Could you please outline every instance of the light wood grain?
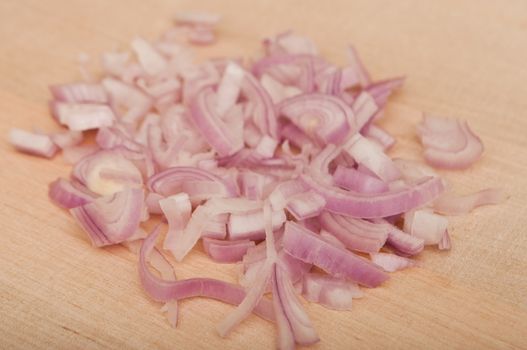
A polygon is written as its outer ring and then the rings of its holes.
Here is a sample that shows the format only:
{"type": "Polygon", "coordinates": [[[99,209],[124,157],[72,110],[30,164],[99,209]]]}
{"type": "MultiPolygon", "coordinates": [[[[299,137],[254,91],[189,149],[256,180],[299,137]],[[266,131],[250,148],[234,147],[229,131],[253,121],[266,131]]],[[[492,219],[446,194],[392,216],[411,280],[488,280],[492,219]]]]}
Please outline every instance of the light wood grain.
{"type": "MultiPolygon", "coordinates": [[[[400,272],[379,289],[368,290],[364,299],[356,301],[353,312],[333,312],[314,305],[306,306],[323,341],[313,348],[325,349],[376,348],[478,349],[491,348],[527,348],[527,114],[527,1],[415,0],[384,1],[376,0],[331,1],[331,6],[319,1],[167,1],[111,1],[5,0],[0,3],[0,133],[5,136],[10,127],[38,127],[48,130],[58,129],[46,112],[47,84],[79,79],[74,59],[81,50],[93,56],[117,46],[124,46],[136,34],[152,39],[170,25],[170,16],[178,10],[197,9],[220,12],[225,16],[219,30],[221,41],[216,47],[199,51],[201,55],[248,55],[257,51],[259,38],[291,28],[310,36],[319,44],[324,55],[341,64],[345,59],[345,45],[353,41],[376,78],[407,74],[407,85],[395,96],[382,124],[396,135],[399,141],[392,154],[421,159],[421,149],[413,132],[420,110],[466,118],[483,140],[487,149],[482,160],[467,172],[443,172],[455,190],[465,193],[490,186],[503,187],[512,197],[502,205],[478,209],[474,214],[450,220],[454,247],[449,253],[428,249],[419,257],[422,268],[400,272]]],[[[215,334],[214,326],[231,307],[210,300],[189,300],[181,303],[181,321],[177,330],[171,329],[159,311],[160,305],[150,301],[139,286],[135,258],[122,248],[94,249],[68,215],[48,202],[47,183],[69,172],[59,157],[51,162],[14,153],[9,144],[0,142],[0,219],[3,227],[0,240],[0,348],[39,349],[120,349],[273,348],[275,332],[271,325],[253,316],[225,340],[215,334]]],[[[178,277],[211,276],[233,281],[235,267],[211,265],[199,250],[177,267],[178,277]]]]}

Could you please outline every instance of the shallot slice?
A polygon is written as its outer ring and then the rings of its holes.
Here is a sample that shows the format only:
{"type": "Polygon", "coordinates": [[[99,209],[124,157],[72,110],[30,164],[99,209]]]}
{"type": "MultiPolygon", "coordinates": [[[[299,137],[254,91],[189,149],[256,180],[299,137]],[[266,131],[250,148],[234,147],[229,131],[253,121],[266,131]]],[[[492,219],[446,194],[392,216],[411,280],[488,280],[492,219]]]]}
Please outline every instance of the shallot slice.
{"type": "Polygon", "coordinates": [[[22,152],[47,158],[50,158],[54,156],[58,150],[57,146],[53,142],[50,136],[41,134],[33,133],[17,128],[12,128],[9,133],[9,142],[18,150],[22,152]]]}
{"type": "Polygon", "coordinates": [[[468,213],[480,206],[498,204],[504,201],[508,197],[501,189],[486,189],[474,193],[462,196],[458,196],[451,193],[445,193],[434,201],[433,207],[436,212],[446,215],[460,215],[468,213]]]}
{"type": "Polygon", "coordinates": [[[466,121],[442,118],[438,117],[426,116],[421,124],[418,128],[418,132],[425,149],[424,156],[426,161],[433,166],[440,168],[453,169],[463,169],[467,168],[480,158],[483,152],[484,148],[482,143],[478,136],[473,133],[466,121]]]}
{"type": "Polygon", "coordinates": [[[370,253],[370,255],[372,262],[379,266],[381,266],[385,271],[389,272],[393,272],[410,267],[412,267],[416,265],[415,261],[404,257],[393,254],[384,253],[380,252],[381,253],[370,253]]]}

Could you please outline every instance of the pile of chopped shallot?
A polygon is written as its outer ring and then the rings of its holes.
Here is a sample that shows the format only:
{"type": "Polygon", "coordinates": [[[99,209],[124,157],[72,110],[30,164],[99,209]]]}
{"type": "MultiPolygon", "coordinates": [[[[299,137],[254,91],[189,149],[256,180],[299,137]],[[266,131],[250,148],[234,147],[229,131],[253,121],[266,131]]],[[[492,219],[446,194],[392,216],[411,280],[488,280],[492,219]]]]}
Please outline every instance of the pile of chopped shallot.
{"type": "MultiPolygon", "coordinates": [[[[288,31],[263,41],[263,54],[247,62],[238,58],[216,58],[197,63],[188,44],[212,45],[216,39],[217,14],[186,13],[176,16],[176,24],[154,42],[137,37],[131,41],[131,51],[104,52],[101,59],[103,73],[97,77],[83,65],[84,81],[51,86],[51,114],[65,131],[48,133],[11,129],[10,142],[21,152],[51,158],[61,149],[66,162],[74,165],[70,179],[60,178],[49,185],[50,200],[70,212],[95,247],[123,244],[139,254],[139,273],[144,289],[156,301],[163,302],[170,324],[177,325],[179,299],[204,296],[235,305],[233,309],[217,326],[218,333],[224,337],[252,313],[276,324],[278,348],[287,349],[319,342],[319,337],[298,296],[332,309],[350,310],[353,299],[363,297],[362,287],[375,288],[388,279],[391,272],[417,265],[414,259],[428,244],[442,250],[451,249],[447,215],[466,214],[479,205],[498,203],[505,197],[500,190],[488,189],[462,197],[445,190],[445,183],[430,167],[415,161],[391,158],[387,153],[397,140],[377,124],[392,93],[404,83],[404,77],[373,81],[352,46],[347,66],[339,67],[321,57],[313,41],[288,31]],[[200,240],[208,257],[219,264],[240,264],[239,285],[208,278],[177,280],[171,259],[182,262],[200,240]],[[149,235],[143,228],[148,219],[160,222],[149,235]],[[82,144],[86,134],[94,134],[94,141],[82,144]]],[[[465,169],[481,157],[484,146],[465,121],[426,115],[416,129],[424,149],[424,160],[435,168],[465,169]]]]}

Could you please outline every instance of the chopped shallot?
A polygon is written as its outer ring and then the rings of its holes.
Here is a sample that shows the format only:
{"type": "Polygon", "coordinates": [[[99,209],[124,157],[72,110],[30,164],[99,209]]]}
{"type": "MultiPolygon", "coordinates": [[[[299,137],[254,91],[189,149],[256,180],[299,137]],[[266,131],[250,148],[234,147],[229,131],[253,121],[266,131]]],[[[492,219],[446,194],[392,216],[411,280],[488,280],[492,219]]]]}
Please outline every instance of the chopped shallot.
{"type": "MultiPolygon", "coordinates": [[[[279,349],[318,343],[319,338],[298,293],[308,300],[336,310],[350,310],[353,299],[364,296],[358,285],[376,288],[389,278],[388,273],[417,264],[409,257],[421,253],[426,245],[437,245],[441,251],[452,248],[446,215],[464,214],[479,206],[498,203],[506,199],[502,191],[490,189],[460,197],[445,192],[446,182],[434,171],[420,163],[391,157],[387,152],[397,140],[376,122],[382,117],[390,96],[405,82],[403,77],[373,81],[353,46],[349,48],[349,62],[341,68],[325,60],[312,40],[289,31],[263,41],[264,55],[251,62],[235,56],[195,62],[193,53],[183,42],[201,45],[215,44],[220,15],[200,12],[188,12],[175,15],[175,25],[155,41],[133,38],[130,51],[104,53],[101,58],[103,73],[98,79],[83,66],[83,74],[91,80],[51,86],[51,114],[65,130],[47,133],[11,129],[8,141],[19,151],[50,158],[61,149],[65,161],[74,164],[70,179],[60,178],[49,184],[49,197],[56,205],[69,210],[94,247],[123,244],[139,252],[139,276],[144,289],[154,300],[163,302],[170,324],[175,327],[178,319],[178,300],[194,297],[212,298],[238,306],[217,325],[218,334],[226,336],[252,313],[277,324],[279,349]],[[201,239],[205,253],[216,263],[240,263],[239,285],[208,278],[177,280],[175,270],[163,252],[171,254],[180,264],[201,239]],[[161,221],[148,236],[144,225],[146,221],[161,221]],[[154,247],[164,227],[168,226],[161,250],[154,247]],[[161,279],[149,270],[148,263],[161,274],[161,279]]],[[[426,162],[438,168],[466,169],[481,156],[484,146],[465,121],[426,116],[418,128],[426,162]]]]}

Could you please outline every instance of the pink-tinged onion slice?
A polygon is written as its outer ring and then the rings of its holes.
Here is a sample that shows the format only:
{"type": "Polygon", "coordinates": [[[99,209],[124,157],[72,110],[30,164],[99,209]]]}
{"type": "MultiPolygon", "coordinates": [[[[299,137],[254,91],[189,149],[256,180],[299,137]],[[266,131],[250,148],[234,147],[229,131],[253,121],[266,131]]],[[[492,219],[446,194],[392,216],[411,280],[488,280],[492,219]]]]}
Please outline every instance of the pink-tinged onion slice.
{"type": "Polygon", "coordinates": [[[383,129],[373,124],[371,124],[362,130],[362,134],[369,139],[378,143],[385,151],[389,149],[396,144],[396,140],[393,136],[383,129]]]}
{"type": "Polygon", "coordinates": [[[243,148],[243,135],[234,133],[232,129],[223,121],[217,111],[215,102],[216,96],[212,88],[205,88],[197,94],[191,105],[191,111],[192,119],[196,127],[207,141],[216,151],[221,156],[229,156],[237,152],[243,148]]]}
{"type": "Polygon", "coordinates": [[[227,111],[233,107],[236,103],[240,94],[241,89],[241,85],[245,75],[245,71],[237,64],[231,61],[226,67],[217,90],[217,100],[216,111],[220,116],[224,116],[227,111]]]}
{"type": "Polygon", "coordinates": [[[399,179],[401,175],[400,172],[391,159],[385,154],[381,148],[359,134],[353,135],[344,147],[350,156],[357,162],[370,170],[382,180],[386,182],[390,182],[399,179]]]}
{"type": "Polygon", "coordinates": [[[281,300],[278,289],[278,284],[276,280],[276,265],[273,269],[272,280],[272,288],[273,296],[272,300],[273,304],[273,308],[275,317],[278,336],[277,337],[277,349],[291,350],[295,349],[295,340],[290,321],[288,319],[281,300]]]}
{"type": "Polygon", "coordinates": [[[167,61],[149,42],[142,38],[136,37],[131,41],[131,47],[135,53],[137,57],[139,62],[146,73],[152,76],[158,75],[164,71],[167,67],[167,61]]]}
{"type": "Polygon", "coordinates": [[[215,262],[222,263],[234,263],[242,260],[248,249],[255,246],[254,242],[249,240],[227,241],[208,238],[202,238],[203,246],[205,251],[215,262]]]}
{"type": "Polygon", "coordinates": [[[346,249],[346,245],[336,237],[336,236],[329,232],[323,229],[314,230],[313,228],[308,225],[304,224],[307,222],[303,222],[305,227],[310,230],[314,232],[319,232],[321,238],[332,245],[339,248],[346,249]]]}
{"type": "Polygon", "coordinates": [[[139,89],[122,81],[112,78],[106,78],[102,80],[102,84],[109,95],[111,100],[111,104],[115,110],[124,111],[119,113],[120,119],[123,123],[132,125],[137,123],[143,116],[145,116],[152,106],[152,99],[145,94],[139,89]]]}
{"type": "Polygon", "coordinates": [[[293,86],[299,89],[305,93],[312,93],[315,89],[315,64],[323,61],[319,58],[313,55],[309,55],[275,54],[277,55],[268,56],[261,59],[253,65],[253,71],[258,78],[264,74],[268,74],[285,86],[293,86]]]}
{"type": "Polygon", "coordinates": [[[160,206],[159,201],[165,197],[159,194],[153,192],[149,192],[146,196],[145,200],[145,204],[150,214],[163,214],[163,212],[160,206]]]}
{"type": "Polygon", "coordinates": [[[467,168],[480,158],[483,152],[484,148],[482,143],[478,136],[473,133],[466,121],[456,120],[430,116],[426,116],[423,122],[418,129],[421,141],[425,147],[424,157],[426,161],[434,167],[450,169],[463,169],[467,168]]]}
{"type": "Polygon", "coordinates": [[[427,210],[416,210],[405,213],[404,220],[404,230],[412,235],[423,239],[426,246],[427,245],[439,244],[448,228],[448,219],[442,216],[433,213],[427,210]]]}
{"type": "MultiPolygon", "coordinates": [[[[286,271],[281,268],[279,264],[275,264],[273,268],[272,280],[273,288],[273,300],[275,307],[275,314],[284,316],[287,322],[276,322],[279,328],[278,331],[282,334],[289,331],[288,329],[285,330],[280,327],[288,326],[293,336],[295,343],[306,346],[314,344],[320,340],[316,332],[313,327],[312,323],[295,293],[294,288],[286,271]]],[[[283,335],[278,337],[281,339],[283,335]]]]}
{"type": "MultiPolygon", "coordinates": [[[[179,300],[194,297],[205,297],[215,299],[229,304],[238,305],[244,298],[246,294],[242,288],[230,283],[218,280],[206,278],[197,278],[175,281],[169,281],[160,279],[150,272],[146,262],[155,246],[155,242],[159,234],[159,228],[146,238],[140,250],[139,267],[139,273],[142,284],[147,293],[155,300],[165,302],[173,300],[179,300]]],[[[269,320],[274,320],[274,316],[271,302],[266,299],[261,299],[253,309],[254,313],[263,318],[269,320]]]]}
{"type": "Polygon", "coordinates": [[[232,213],[233,215],[247,212],[248,211],[261,209],[261,203],[246,200],[238,198],[232,199],[224,199],[214,198],[209,200],[204,204],[197,207],[193,213],[182,235],[177,235],[172,252],[177,261],[181,261],[190,251],[201,237],[209,222],[218,214],[232,213]]]}
{"type": "Polygon", "coordinates": [[[339,165],[333,174],[334,184],[346,190],[363,193],[378,193],[387,192],[389,188],[387,184],[378,178],[359,171],[353,168],[347,168],[339,165]]]}
{"type": "Polygon", "coordinates": [[[387,239],[389,229],[388,225],[382,224],[376,224],[358,219],[348,218],[327,212],[323,212],[319,218],[322,228],[331,234],[344,244],[346,248],[362,252],[378,252],[384,245],[387,239]]]}
{"type": "MultiPolygon", "coordinates": [[[[154,269],[158,271],[162,279],[169,281],[176,281],[176,275],[172,265],[158,249],[154,247],[149,255],[146,259],[154,269]]],[[[176,328],[178,319],[178,304],[177,300],[171,300],[164,304],[160,311],[167,314],[167,318],[170,324],[174,328],[176,328]]],[[[133,254],[138,255],[140,254],[141,247],[143,244],[142,238],[141,240],[129,240],[122,243],[122,245],[128,248],[133,254]]],[[[144,232],[144,238],[147,238],[148,234],[144,232]]]]}
{"type": "Polygon", "coordinates": [[[218,176],[209,171],[208,171],[194,167],[173,167],[160,172],[148,179],[147,185],[150,191],[158,193],[164,196],[167,196],[179,193],[183,190],[183,183],[191,181],[212,181],[223,185],[227,193],[231,196],[237,195],[237,190],[234,186],[230,185],[218,176]]]}
{"type": "Polygon", "coordinates": [[[429,166],[423,163],[416,161],[407,159],[399,158],[394,158],[393,161],[401,173],[403,179],[407,182],[413,182],[418,181],[426,177],[440,177],[435,170],[429,166]]]}
{"type": "Polygon", "coordinates": [[[362,292],[357,284],[342,278],[337,278],[319,273],[309,273],[304,276],[303,280],[302,293],[306,300],[320,304],[325,307],[335,310],[351,310],[352,304],[352,299],[363,297],[364,293],[362,292]]]}
{"type": "Polygon", "coordinates": [[[89,193],[89,191],[81,185],[75,182],[71,182],[63,178],[59,178],[53,182],[49,186],[49,191],[48,193],[50,198],[53,202],[61,207],[70,209],[92,202],[95,198],[94,194],[89,193]]]}
{"type": "Polygon", "coordinates": [[[375,102],[375,100],[368,92],[362,91],[353,102],[351,106],[354,114],[358,130],[361,130],[367,126],[379,110],[379,108],[375,102]]]}
{"type": "MultiPolygon", "coordinates": [[[[159,250],[153,249],[152,253],[150,257],[149,261],[152,267],[157,270],[160,274],[162,279],[170,281],[176,281],[176,275],[173,267],[171,264],[159,250]]],[[[165,303],[162,308],[160,312],[166,312],[168,321],[173,328],[176,328],[178,320],[179,309],[177,300],[173,300],[165,303]]]]}
{"type": "Polygon", "coordinates": [[[227,225],[229,214],[225,213],[226,214],[219,214],[212,217],[210,219],[207,223],[201,234],[202,238],[208,238],[220,240],[225,240],[227,237],[227,225]]]}
{"type": "Polygon", "coordinates": [[[313,264],[334,276],[348,278],[358,283],[368,287],[375,287],[381,284],[388,279],[388,275],[365,259],[356,255],[351,252],[334,246],[328,243],[314,233],[293,222],[288,221],[285,226],[283,245],[286,252],[296,258],[305,262],[313,264]]]}
{"type": "MultiPolygon", "coordinates": [[[[263,239],[265,236],[265,222],[262,209],[253,213],[233,214],[230,215],[228,223],[228,232],[229,240],[251,239],[254,240],[263,239]]],[[[283,210],[279,210],[272,213],[272,220],[273,230],[276,230],[280,228],[286,220],[286,216],[283,210]]]]}
{"type": "Polygon", "coordinates": [[[442,193],[444,189],[444,185],[440,177],[423,178],[407,187],[395,190],[391,190],[381,194],[363,194],[355,192],[342,190],[336,187],[332,186],[332,179],[328,172],[328,164],[339,155],[339,150],[336,146],[330,144],[315,157],[311,163],[309,171],[309,175],[305,174],[298,177],[304,186],[313,190],[326,198],[326,210],[335,213],[353,217],[371,219],[392,216],[398,214],[417,208],[433,200],[442,193]]]}
{"type": "Polygon", "coordinates": [[[295,195],[305,192],[309,188],[299,181],[293,180],[282,182],[271,192],[268,198],[270,203],[273,210],[280,210],[284,209],[287,205],[288,201],[295,195]]]}
{"type": "Polygon", "coordinates": [[[264,40],[263,44],[268,55],[279,54],[306,55],[318,55],[318,50],[314,42],[308,38],[294,33],[290,31],[282,33],[273,38],[268,38],[264,40]]]}
{"type": "Polygon", "coordinates": [[[424,239],[419,237],[413,236],[404,232],[400,230],[395,226],[391,226],[387,242],[398,251],[404,254],[411,255],[415,255],[421,252],[424,248],[424,239]]]}
{"type": "Polygon", "coordinates": [[[133,163],[117,150],[111,151],[103,150],[84,158],[76,164],[73,170],[73,177],[90,190],[95,193],[103,195],[109,195],[123,190],[127,187],[142,187],[143,182],[141,173],[133,163]]]}
{"type": "Polygon", "coordinates": [[[324,145],[329,143],[338,144],[346,138],[350,132],[353,132],[356,128],[354,121],[353,112],[343,101],[333,96],[321,94],[303,94],[282,101],[277,107],[278,114],[288,118],[295,125],[308,135],[317,139],[320,143],[324,145]]]}
{"type": "Polygon", "coordinates": [[[197,207],[193,213],[185,228],[181,234],[176,234],[171,242],[171,251],[177,261],[181,262],[186,255],[187,255],[197,242],[201,236],[209,220],[214,214],[208,205],[204,204],[197,207]]]}
{"type": "Polygon", "coordinates": [[[293,196],[288,202],[286,208],[297,220],[302,220],[317,216],[321,213],[325,206],[326,202],[324,198],[315,192],[309,191],[293,196]]]}
{"type": "Polygon", "coordinates": [[[508,197],[501,189],[486,189],[474,193],[462,196],[458,196],[451,193],[445,193],[434,201],[433,205],[434,211],[446,215],[460,215],[468,213],[480,206],[498,204],[504,201],[508,197]]]}
{"type": "Polygon", "coordinates": [[[273,102],[270,96],[265,89],[255,77],[247,71],[241,87],[242,96],[250,102],[253,107],[252,114],[252,120],[254,124],[262,134],[271,136],[273,138],[277,138],[278,134],[277,119],[273,102]]]}
{"type": "Polygon", "coordinates": [[[349,191],[345,191],[316,181],[311,177],[304,175],[300,177],[304,184],[321,195],[326,198],[326,210],[335,213],[360,218],[376,218],[392,216],[416,208],[433,200],[443,191],[444,187],[441,179],[437,177],[426,178],[414,184],[410,188],[406,189],[395,190],[375,195],[367,195],[349,191]]]}
{"type": "Polygon", "coordinates": [[[225,336],[231,331],[249,315],[264,296],[268,285],[271,279],[273,269],[277,260],[277,254],[275,249],[274,234],[272,230],[272,216],[270,206],[267,202],[263,207],[263,215],[266,238],[266,260],[262,265],[258,272],[259,277],[249,289],[246,296],[239,306],[224,319],[216,328],[221,336],[225,336]]]}
{"type": "Polygon", "coordinates": [[[105,90],[100,84],[77,82],[79,83],[75,83],[56,85],[51,85],[49,88],[52,95],[58,101],[73,103],[94,103],[103,104],[107,103],[109,99],[105,90]]]}
{"type": "Polygon", "coordinates": [[[139,226],[143,207],[144,195],[142,189],[126,189],[112,195],[99,198],[91,202],[75,208],[70,209],[70,212],[82,228],[88,235],[93,245],[97,247],[120,243],[126,240],[136,232],[139,226]]]}
{"type": "Polygon", "coordinates": [[[404,269],[410,267],[416,266],[416,262],[410,259],[400,256],[394,254],[384,253],[370,253],[370,255],[372,262],[381,267],[388,272],[393,272],[404,269]]]}
{"type": "Polygon", "coordinates": [[[264,135],[260,140],[255,149],[256,153],[264,158],[272,158],[278,145],[278,141],[277,140],[266,135],[264,135]]]}
{"type": "Polygon", "coordinates": [[[167,220],[169,228],[163,244],[163,248],[172,251],[174,251],[177,240],[177,236],[182,234],[191,216],[191,212],[192,208],[189,196],[185,193],[179,193],[159,200],[159,205],[167,220]]]}
{"type": "Polygon", "coordinates": [[[249,171],[241,171],[238,176],[238,181],[239,181],[242,194],[247,198],[251,200],[259,200],[263,199],[264,189],[269,182],[272,181],[269,176],[264,175],[257,173],[249,171]]]}
{"type": "Polygon", "coordinates": [[[49,158],[54,156],[58,150],[57,146],[53,142],[50,136],[41,134],[33,133],[17,128],[11,128],[9,134],[9,142],[19,151],[33,155],[49,158]]]}
{"type": "Polygon", "coordinates": [[[111,126],[114,122],[115,118],[113,111],[108,106],[103,104],[85,103],[71,103],[54,101],[51,108],[54,115],[58,122],[66,126],[73,131],[81,131],[111,126]]]}

